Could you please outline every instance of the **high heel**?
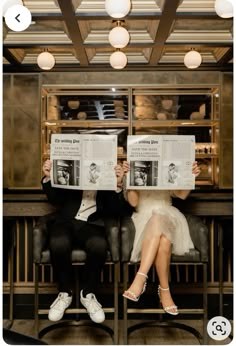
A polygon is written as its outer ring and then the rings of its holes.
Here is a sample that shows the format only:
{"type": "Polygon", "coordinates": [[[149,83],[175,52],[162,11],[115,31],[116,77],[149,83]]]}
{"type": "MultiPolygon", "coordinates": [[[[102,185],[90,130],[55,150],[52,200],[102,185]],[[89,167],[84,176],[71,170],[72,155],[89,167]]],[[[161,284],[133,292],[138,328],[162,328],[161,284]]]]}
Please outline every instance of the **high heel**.
{"type": "Polygon", "coordinates": [[[141,292],[139,296],[138,296],[133,292],[130,290],[128,290],[123,293],[123,297],[133,301],[136,302],[138,302],[140,298],[140,297],[145,291],[147,286],[147,282],[148,276],[145,274],[141,272],[137,272],[137,274],[145,277],[146,279],[143,285],[142,291],[141,292]]]}
{"type": "Polygon", "coordinates": [[[158,295],[164,311],[169,314],[173,315],[177,315],[179,314],[177,306],[175,305],[168,306],[164,307],[161,300],[161,296],[160,291],[169,291],[169,287],[166,288],[162,288],[159,284],[158,289],[158,295]],[[175,310],[173,309],[177,310],[175,312],[170,310],[175,310]]]}

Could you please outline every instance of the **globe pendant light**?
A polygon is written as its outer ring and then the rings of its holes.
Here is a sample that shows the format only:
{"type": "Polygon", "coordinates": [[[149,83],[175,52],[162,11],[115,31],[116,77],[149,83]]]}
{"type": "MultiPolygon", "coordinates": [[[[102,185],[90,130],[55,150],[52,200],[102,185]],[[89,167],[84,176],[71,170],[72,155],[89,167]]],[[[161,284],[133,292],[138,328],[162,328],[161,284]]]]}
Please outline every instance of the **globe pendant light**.
{"type": "Polygon", "coordinates": [[[2,3],[2,15],[5,16],[6,11],[11,7],[17,5],[23,6],[23,1],[21,0],[3,0],[2,3]]]}
{"type": "Polygon", "coordinates": [[[233,1],[231,0],[216,0],[215,3],[215,10],[218,16],[220,16],[222,18],[232,18],[233,16],[233,1]]]}
{"type": "Polygon", "coordinates": [[[115,69],[122,69],[126,66],[127,62],[127,58],[125,54],[123,52],[119,51],[115,51],[115,52],[111,54],[110,58],[110,62],[111,66],[115,69]]]}
{"type": "Polygon", "coordinates": [[[126,16],[129,12],[131,7],[131,1],[129,0],[106,0],[105,3],[105,9],[108,14],[109,15],[114,18],[122,18],[126,16]]]}
{"type": "Polygon", "coordinates": [[[55,63],[55,59],[53,55],[51,53],[47,52],[43,52],[39,54],[37,58],[37,63],[40,68],[44,70],[50,70],[54,67],[55,63]]]}
{"type": "Polygon", "coordinates": [[[202,62],[202,58],[200,53],[194,50],[192,50],[187,53],[186,54],[184,58],[184,63],[186,67],[190,69],[194,69],[200,66],[201,62],[202,62]]]}
{"type": "Polygon", "coordinates": [[[124,27],[120,26],[120,23],[118,22],[117,26],[112,29],[109,34],[109,41],[112,46],[116,48],[124,48],[128,43],[130,38],[129,33],[124,27]]]}

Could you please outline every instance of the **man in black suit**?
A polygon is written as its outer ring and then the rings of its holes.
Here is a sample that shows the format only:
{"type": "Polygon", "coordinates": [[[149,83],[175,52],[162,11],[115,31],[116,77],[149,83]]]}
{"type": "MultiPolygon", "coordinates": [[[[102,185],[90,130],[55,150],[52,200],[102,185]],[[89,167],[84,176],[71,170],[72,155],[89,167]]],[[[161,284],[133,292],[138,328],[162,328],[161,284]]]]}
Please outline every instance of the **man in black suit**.
{"type": "MultiPolygon", "coordinates": [[[[100,303],[96,299],[95,292],[100,280],[101,271],[106,259],[107,249],[107,241],[104,228],[104,220],[106,216],[127,216],[132,214],[133,208],[124,198],[121,187],[117,187],[117,191],[92,191],[72,190],[52,187],[50,179],[51,161],[47,159],[43,166],[44,177],[42,179],[42,187],[47,196],[49,201],[53,204],[59,205],[56,221],[50,226],[49,233],[49,244],[51,255],[53,268],[58,284],[59,295],[50,307],[48,318],[52,321],[59,321],[63,316],[65,311],[70,305],[72,301],[73,283],[73,273],[71,261],[71,257],[72,245],[76,244],[86,251],[87,255],[86,264],[86,275],[87,281],[80,293],[80,300],[94,322],[101,323],[105,320],[105,315],[100,303]]],[[[117,165],[115,168],[115,173],[117,177],[117,186],[121,186],[124,172],[121,166],[117,165]]]]}

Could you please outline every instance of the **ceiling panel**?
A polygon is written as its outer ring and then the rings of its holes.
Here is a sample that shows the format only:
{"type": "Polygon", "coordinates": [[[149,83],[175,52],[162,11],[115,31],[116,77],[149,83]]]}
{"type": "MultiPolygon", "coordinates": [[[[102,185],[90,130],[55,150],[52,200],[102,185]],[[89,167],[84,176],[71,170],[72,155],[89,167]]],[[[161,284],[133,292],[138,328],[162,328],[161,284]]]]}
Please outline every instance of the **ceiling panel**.
{"type": "MultiPolygon", "coordinates": [[[[214,0],[132,0],[132,7],[130,13],[123,19],[121,24],[129,31],[130,39],[128,46],[121,50],[127,55],[128,61],[125,69],[175,69],[186,69],[183,62],[184,56],[190,49],[198,50],[202,55],[203,60],[199,69],[232,70],[233,66],[233,19],[223,19],[217,16],[214,9],[214,0]]],[[[109,43],[108,36],[111,29],[116,25],[116,21],[105,12],[105,1],[99,0],[25,0],[24,5],[32,12],[32,23],[24,32],[14,32],[8,29],[3,20],[3,71],[41,71],[37,65],[37,57],[40,52],[47,50],[55,56],[56,62],[53,70],[89,70],[96,71],[96,69],[112,69],[109,62],[110,55],[116,50],[109,43]]]]}

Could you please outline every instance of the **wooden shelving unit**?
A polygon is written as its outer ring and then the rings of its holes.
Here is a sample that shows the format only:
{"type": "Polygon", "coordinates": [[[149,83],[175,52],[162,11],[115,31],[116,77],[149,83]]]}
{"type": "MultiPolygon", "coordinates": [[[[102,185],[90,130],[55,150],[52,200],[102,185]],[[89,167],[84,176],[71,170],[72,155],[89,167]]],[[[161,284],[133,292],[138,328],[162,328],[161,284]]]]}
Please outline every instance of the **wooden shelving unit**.
{"type": "Polygon", "coordinates": [[[126,139],[128,134],[178,134],[195,135],[196,141],[196,157],[203,171],[195,184],[201,186],[207,185],[218,186],[219,166],[219,128],[220,124],[219,101],[219,90],[214,86],[199,90],[192,88],[170,89],[129,87],[111,92],[111,88],[87,89],[60,90],[59,86],[52,89],[44,87],[42,95],[42,160],[48,159],[50,152],[50,138],[52,133],[99,133],[103,134],[116,133],[118,137],[118,159],[122,160],[126,159],[126,139]]]}

